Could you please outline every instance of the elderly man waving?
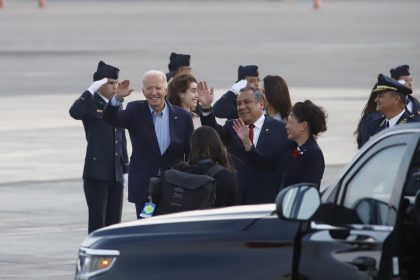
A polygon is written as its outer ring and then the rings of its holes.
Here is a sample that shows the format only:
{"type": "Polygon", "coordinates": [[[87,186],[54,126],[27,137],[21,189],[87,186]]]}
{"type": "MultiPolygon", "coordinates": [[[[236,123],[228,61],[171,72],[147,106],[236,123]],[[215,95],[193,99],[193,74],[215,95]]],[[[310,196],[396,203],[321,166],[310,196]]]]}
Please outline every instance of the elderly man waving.
{"type": "Polygon", "coordinates": [[[132,145],[132,152],[129,170],[128,195],[128,200],[136,205],[137,218],[148,200],[148,187],[150,178],[157,176],[162,172],[168,169],[178,162],[184,160],[188,157],[190,136],[193,130],[193,125],[190,113],[181,108],[176,107],[165,101],[167,93],[167,82],[165,74],[160,71],[152,70],[145,73],[142,80],[143,84],[142,89],[146,101],[135,101],[128,103],[125,110],[119,109],[125,97],[131,94],[133,90],[129,88],[129,81],[123,81],[120,85],[116,94],[110,101],[104,112],[104,119],[108,122],[128,129],[132,145]]]}

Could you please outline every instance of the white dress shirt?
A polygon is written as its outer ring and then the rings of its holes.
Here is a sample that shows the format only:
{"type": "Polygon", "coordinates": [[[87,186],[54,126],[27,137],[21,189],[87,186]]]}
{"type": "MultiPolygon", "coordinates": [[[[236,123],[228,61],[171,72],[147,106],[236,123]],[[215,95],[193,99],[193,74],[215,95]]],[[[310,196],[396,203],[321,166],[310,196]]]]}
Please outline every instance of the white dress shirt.
{"type": "Polygon", "coordinates": [[[265,120],[265,116],[263,113],[262,115],[254,124],[255,127],[253,129],[253,143],[256,148],[258,141],[261,130],[265,120]]]}
{"type": "Polygon", "coordinates": [[[404,110],[396,116],[389,120],[387,118],[387,120],[389,123],[389,127],[391,128],[395,126],[402,115],[404,114],[405,110],[404,110]]]}

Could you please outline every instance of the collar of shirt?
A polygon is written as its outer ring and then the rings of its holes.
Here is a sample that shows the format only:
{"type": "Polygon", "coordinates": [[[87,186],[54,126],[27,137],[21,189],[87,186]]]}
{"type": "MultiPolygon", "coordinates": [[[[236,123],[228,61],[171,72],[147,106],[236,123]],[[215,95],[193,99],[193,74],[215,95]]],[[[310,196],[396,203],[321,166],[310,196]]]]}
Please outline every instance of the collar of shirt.
{"type": "Polygon", "coordinates": [[[97,92],[100,97],[107,103],[109,102],[109,99],[108,99],[102,95],[98,92],[97,92]]]}
{"type": "Polygon", "coordinates": [[[388,123],[389,121],[389,126],[390,128],[395,126],[402,115],[404,114],[405,110],[404,110],[396,116],[389,120],[387,118],[388,123]]]}
{"type": "MultiPolygon", "coordinates": [[[[270,118],[272,118],[282,122],[286,122],[287,120],[288,119],[284,120],[281,116],[280,113],[276,113],[275,115],[270,118]]],[[[269,110],[265,109],[265,115],[269,117],[270,117],[270,114],[269,116],[268,111],[269,110]]]]}
{"type": "Polygon", "coordinates": [[[158,113],[155,111],[154,110],[150,105],[148,105],[149,109],[153,116],[154,117],[159,116],[163,116],[168,114],[168,106],[166,105],[166,101],[165,101],[163,110],[159,113],[158,113]]]}
{"type": "Polygon", "coordinates": [[[263,113],[262,116],[254,123],[253,136],[253,143],[256,148],[258,141],[261,130],[265,120],[265,116],[263,113]]]}
{"type": "Polygon", "coordinates": [[[261,130],[262,126],[263,126],[265,118],[265,116],[263,113],[262,115],[254,124],[255,127],[261,130]]]}

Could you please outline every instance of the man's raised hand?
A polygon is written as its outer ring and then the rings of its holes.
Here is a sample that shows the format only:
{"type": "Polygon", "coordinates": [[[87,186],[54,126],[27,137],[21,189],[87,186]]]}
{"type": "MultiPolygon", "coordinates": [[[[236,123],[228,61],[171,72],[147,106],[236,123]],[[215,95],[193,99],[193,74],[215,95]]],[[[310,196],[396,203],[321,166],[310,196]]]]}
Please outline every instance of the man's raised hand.
{"type": "Polygon", "coordinates": [[[115,96],[117,100],[122,101],[124,97],[126,97],[130,95],[134,90],[135,89],[130,88],[130,81],[128,80],[122,80],[118,85],[117,92],[115,96]]]}
{"type": "Polygon", "coordinates": [[[241,89],[246,87],[248,83],[246,79],[243,79],[239,81],[232,86],[231,91],[234,92],[235,95],[238,95],[239,94],[241,89]]]}
{"type": "Polygon", "coordinates": [[[202,107],[203,108],[208,109],[206,108],[210,108],[214,98],[214,90],[212,87],[209,89],[206,81],[199,81],[197,87],[198,97],[199,95],[199,101],[202,107]]]}
{"type": "Polygon", "coordinates": [[[252,150],[251,149],[253,144],[250,140],[249,135],[249,127],[246,125],[245,124],[241,118],[233,120],[233,125],[232,125],[234,130],[242,142],[246,151],[252,150]]]}
{"type": "Polygon", "coordinates": [[[93,95],[94,93],[98,91],[100,87],[107,83],[108,83],[108,79],[107,78],[103,78],[103,79],[96,81],[95,81],[91,84],[87,90],[93,95]]]}

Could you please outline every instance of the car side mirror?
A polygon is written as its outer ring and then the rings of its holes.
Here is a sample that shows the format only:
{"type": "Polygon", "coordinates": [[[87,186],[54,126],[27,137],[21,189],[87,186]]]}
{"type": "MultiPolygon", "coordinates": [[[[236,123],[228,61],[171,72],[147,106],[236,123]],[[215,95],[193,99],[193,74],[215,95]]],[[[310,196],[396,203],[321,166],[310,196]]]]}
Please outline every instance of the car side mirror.
{"type": "Polygon", "coordinates": [[[288,187],[280,191],[276,199],[276,211],[279,217],[288,220],[305,221],[310,219],[318,209],[321,204],[321,199],[320,194],[318,190],[318,186],[314,184],[310,183],[300,183],[288,187]]]}

